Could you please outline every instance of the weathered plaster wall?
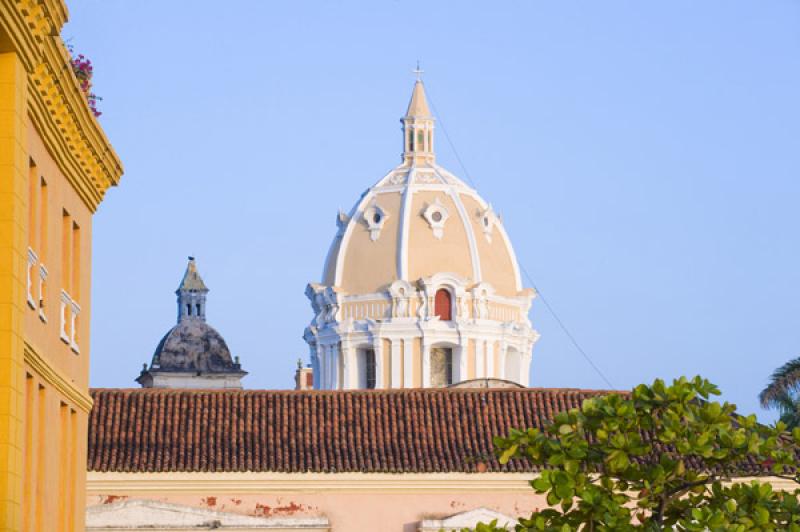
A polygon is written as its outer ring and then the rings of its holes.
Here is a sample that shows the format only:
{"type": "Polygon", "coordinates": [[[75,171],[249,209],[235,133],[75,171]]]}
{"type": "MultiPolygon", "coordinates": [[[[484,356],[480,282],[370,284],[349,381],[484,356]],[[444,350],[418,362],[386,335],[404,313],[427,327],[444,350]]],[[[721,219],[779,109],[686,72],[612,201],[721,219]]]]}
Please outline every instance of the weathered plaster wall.
{"type": "Polygon", "coordinates": [[[495,491],[474,492],[411,490],[407,492],[371,490],[367,492],[347,492],[321,491],[316,493],[298,492],[268,492],[259,494],[241,493],[220,493],[196,494],[151,492],[126,494],[121,492],[92,494],[88,498],[87,505],[109,503],[126,498],[141,498],[255,516],[323,516],[328,518],[333,531],[376,531],[393,530],[407,532],[417,531],[420,521],[426,518],[441,518],[483,506],[513,516],[527,515],[536,508],[546,505],[543,498],[538,496],[528,487],[513,492],[495,491]]]}

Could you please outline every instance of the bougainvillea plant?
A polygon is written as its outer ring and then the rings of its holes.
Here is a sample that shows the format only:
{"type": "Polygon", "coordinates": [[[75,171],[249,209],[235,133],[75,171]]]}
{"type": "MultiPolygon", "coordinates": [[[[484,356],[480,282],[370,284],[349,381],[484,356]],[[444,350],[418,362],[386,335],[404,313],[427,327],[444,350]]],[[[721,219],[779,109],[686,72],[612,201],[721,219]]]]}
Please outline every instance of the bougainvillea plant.
{"type": "Polygon", "coordinates": [[[74,73],[79,83],[80,88],[86,97],[90,109],[96,118],[102,114],[97,108],[97,102],[103,100],[91,90],[92,86],[93,68],[91,61],[82,54],[75,55],[73,45],[67,45],[71,55],[70,62],[74,73]]]}
{"type": "MultiPolygon", "coordinates": [[[[800,467],[796,456],[800,445],[800,427],[788,432],[782,421],[771,427],[757,423],[755,416],[737,416],[734,405],[711,400],[720,393],[716,386],[698,376],[691,380],[681,378],[668,385],[661,380],[637,387],[629,394],[610,394],[584,400],[582,407],[558,414],[549,428],[511,430],[508,436],[494,439],[501,464],[513,459],[527,460],[542,469],[541,475],[530,483],[536,492],[546,496],[549,507],[520,519],[515,531],[559,532],[708,531],[712,532],[783,531],[800,532],[800,489],[776,490],[769,480],[779,478],[792,485],[800,485],[800,467]],[[764,480],[736,478],[763,475],[764,480]]],[[[477,532],[504,531],[496,523],[478,525],[477,532]]]]}

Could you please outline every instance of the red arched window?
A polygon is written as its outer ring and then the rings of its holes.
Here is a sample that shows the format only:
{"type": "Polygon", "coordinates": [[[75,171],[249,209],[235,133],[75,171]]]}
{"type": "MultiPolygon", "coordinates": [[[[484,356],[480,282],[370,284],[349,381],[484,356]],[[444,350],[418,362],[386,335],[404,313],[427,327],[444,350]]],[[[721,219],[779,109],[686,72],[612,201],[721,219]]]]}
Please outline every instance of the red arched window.
{"type": "Polygon", "coordinates": [[[435,315],[444,321],[450,321],[452,318],[452,304],[450,292],[445,289],[439,289],[435,295],[435,300],[434,309],[435,315]]]}

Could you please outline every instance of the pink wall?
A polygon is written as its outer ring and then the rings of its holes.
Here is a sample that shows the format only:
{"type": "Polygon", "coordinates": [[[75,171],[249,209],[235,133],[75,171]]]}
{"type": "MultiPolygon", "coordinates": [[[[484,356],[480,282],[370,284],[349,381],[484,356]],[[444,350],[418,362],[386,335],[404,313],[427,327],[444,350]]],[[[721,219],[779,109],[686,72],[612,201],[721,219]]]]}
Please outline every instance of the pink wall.
{"type": "Polygon", "coordinates": [[[259,516],[326,516],[333,531],[393,531],[415,532],[421,520],[428,518],[438,519],[480,507],[485,507],[515,517],[529,515],[534,509],[546,506],[544,499],[529,489],[518,492],[449,492],[444,491],[428,492],[342,492],[303,493],[297,492],[235,495],[228,493],[222,495],[211,493],[207,495],[151,493],[128,496],[118,494],[90,495],[87,501],[89,505],[116,502],[125,499],[147,499],[220,511],[259,516]]]}

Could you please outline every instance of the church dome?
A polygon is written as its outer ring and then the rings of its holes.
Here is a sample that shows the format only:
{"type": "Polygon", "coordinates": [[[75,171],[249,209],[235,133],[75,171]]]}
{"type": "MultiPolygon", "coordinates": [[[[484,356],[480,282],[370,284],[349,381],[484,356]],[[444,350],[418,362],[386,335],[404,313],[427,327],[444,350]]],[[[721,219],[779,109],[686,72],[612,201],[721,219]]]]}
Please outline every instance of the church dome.
{"type": "Polygon", "coordinates": [[[338,212],[336,235],[329,249],[320,283],[309,283],[305,290],[314,314],[303,335],[309,347],[314,388],[326,389],[442,387],[475,379],[504,380],[527,386],[533,346],[539,337],[528,316],[536,292],[523,287],[515,254],[500,217],[475,190],[436,163],[434,125],[422,82],[417,79],[403,123],[403,161],[362,194],[349,213],[338,212]]]}
{"type": "Polygon", "coordinates": [[[340,213],[337,220],[339,229],[330,248],[324,268],[322,285],[337,287],[345,293],[356,294],[376,293],[385,290],[397,279],[420,279],[441,272],[449,272],[459,276],[468,284],[489,283],[500,296],[517,296],[522,289],[519,270],[513,249],[500,218],[486,201],[473,189],[435,162],[433,146],[433,119],[430,115],[422,82],[417,80],[406,116],[402,120],[406,131],[403,161],[364,193],[348,214],[340,213]]]}
{"type": "Polygon", "coordinates": [[[221,335],[211,326],[201,320],[184,320],[172,328],[159,343],[152,358],[152,368],[164,371],[197,372],[213,372],[230,371],[236,369],[235,365],[227,345],[221,335]]]}
{"type": "Polygon", "coordinates": [[[237,357],[233,358],[223,337],[212,327],[206,323],[206,298],[209,291],[199,274],[193,257],[189,257],[187,268],[180,285],[176,291],[178,312],[178,323],[170,329],[157,345],[149,368],[145,365],[137,380],[143,387],[187,388],[241,388],[241,379],[248,373],[242,370],[237,357]]]}

